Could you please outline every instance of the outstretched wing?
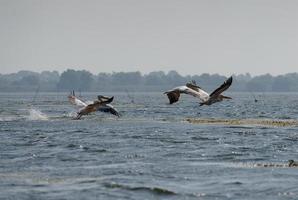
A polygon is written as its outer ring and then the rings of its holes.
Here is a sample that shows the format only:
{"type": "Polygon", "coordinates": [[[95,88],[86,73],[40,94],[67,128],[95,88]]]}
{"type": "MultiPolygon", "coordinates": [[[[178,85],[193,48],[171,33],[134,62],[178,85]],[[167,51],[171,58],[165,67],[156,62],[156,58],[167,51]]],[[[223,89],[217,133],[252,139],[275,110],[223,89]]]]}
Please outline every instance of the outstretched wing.
{"type": "Polygon", "coordinates": [[[98,95],[98,100],[101,102],[107,103],[107,104],[112,102],[114,98],[114,96],[110,97],[104,96],[102,95],[98,95]]]}
{"type": "Polygon", "coordinates": [[[187,87],[183,90],[183,93],[185,93],[193,96],[198,98],[202,101],[204,101],[208,100],[209,96],[209,94],[203,90],[199,88],[195,88],[197,89],[195,90],[191,88],[187,87]]]}
{"type": "Polygon", "coordinates": [[[178,101],[181,93],[183,93],[191,95],[198,98],[203,101],[206,101],[209,97],[208,93],[198,87],[196,89],[198,90],[195,90],[186,86],[180,86],[166,92],[163,94],[167,94],[168,97],[170,101],[170,104],[174,103],[178,101]]]}
{"type": "Polygon", "coordinates": [[[101,106],[96,110],[103,112],[107,112],[117,116],[120,117],[120,115],[118,111],[111,105],[110,104],[106,104],[101,106]]]}
{"type": "Polygon", "coordinates": [[[68,97],[69,102],[74,105],[78,106],[79,108],[86,107],[87,105],[87,103],[86,103],[75,96],[75,94],[73,90],[72,92],[68,97]]]}
{"type": "Polygon", "coordinates": [[[233,78],[231,77],[233,76],[230,77],[219,87],[210,94],[210,97],[218,96],[219,95],[230,87],[232,83],[233,78]]]}

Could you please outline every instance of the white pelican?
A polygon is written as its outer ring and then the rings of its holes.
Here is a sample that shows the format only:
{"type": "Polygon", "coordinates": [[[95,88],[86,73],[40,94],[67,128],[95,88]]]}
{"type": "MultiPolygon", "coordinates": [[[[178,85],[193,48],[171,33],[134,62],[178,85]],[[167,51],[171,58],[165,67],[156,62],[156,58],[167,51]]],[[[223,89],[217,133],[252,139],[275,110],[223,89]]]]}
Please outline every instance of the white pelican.
{"type": "Polygon", "coordinates": [[[76,97],[74,91],[68,96],[68,98],[70,103],[79,107],[81,109],[76,113],[78,114],[76,118],[76,119],[80,119],[82,115],[86,115],[92,112],[99,111],[104,112],[108,112],[119,117],[120,116],[118,112],[113,106],[108,103],[111,103],[112,102],[114,97],[108,97],[100,95],[98,96],[98,100],[96,100],[92,102],[89,101],[85,102],[76,97]]]}
{"type": "Polygon", "coordinates": [[[210,105],[214,103],[222,101],[224,99],[233,99],[230,97],[226,97],[228,96],[221,95],[221,93],[228,89],[232,83],[232,76],[231,76],[219,87],[210,94],[210,95],[194,83],[196,82],[187,83],[186,86],[182,86],[174,88],[171,90],[164,92],[168,97],[170,104],[172,104],[178,101],[181,93],[188,94],[198,98],[201,100],[200,105],[200,106],[205,105],[210,105]]]}

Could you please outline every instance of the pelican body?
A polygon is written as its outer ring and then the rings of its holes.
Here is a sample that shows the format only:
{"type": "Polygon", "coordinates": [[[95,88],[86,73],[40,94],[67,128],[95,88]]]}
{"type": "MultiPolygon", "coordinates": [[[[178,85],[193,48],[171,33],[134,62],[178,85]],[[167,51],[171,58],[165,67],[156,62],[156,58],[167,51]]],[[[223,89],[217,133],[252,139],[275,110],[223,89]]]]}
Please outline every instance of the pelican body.
{"type": "Polygon", "coordinates": [[[77,113],[77,117],[74,119],[80,119],[83,115],[87,115],[90,113],[98,111],[104,112],[108,112],[119,117],[120,116],[118,112],[110,103],[113,101],[114,97],[108,97],[100,95],[99,94],[98,99],[92,102],[88,101],[89,102],[85,102],[76,97],[74,91],[68,96],[68,98],[70,103],[79,107],[80,109],[77,113]]]}
{"type": "Polygon", "coordinates": [[[229,77],[224,83],[210,94],[210,95],[202,89],[193,81],[192,83],[188,83],[184,86],[177,87],[165,92],[165,93],[168,97],[170,104],[172,104],[178,101],[180,96],[180,94],[188,94],[200,99],[201,100],[200,105],[201,106],[206,105],[210,105],[224,100],[225,99],[233,99],[230,97],[220,94],[229,88],[231,86],[232,82],[232,77],[229,77]]]}

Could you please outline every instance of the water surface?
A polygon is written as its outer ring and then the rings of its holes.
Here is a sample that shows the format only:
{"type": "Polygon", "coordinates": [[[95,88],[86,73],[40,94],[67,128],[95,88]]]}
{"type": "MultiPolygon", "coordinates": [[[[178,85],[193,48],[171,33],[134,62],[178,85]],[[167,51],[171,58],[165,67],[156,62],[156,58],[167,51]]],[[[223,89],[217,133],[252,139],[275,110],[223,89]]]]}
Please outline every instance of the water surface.
{"type": "MultiPolygon", "coordinates": [[[[133,100],[125,93],[106,93],[102,95],[115,95],[114,106],[118,109],[122,116],[118,118],[105,113],[98,113],[82,117],[82,120],[72,120],[77,110],[67,102],[67,93],[40,93],[33,102],[34,93],[0,93],[0,199],[298,199],[298,168],[290,168],[286,165],[289,159],[298,160],[298,126],[294,124],[283,126],[250,123],[250,120],[295,121],[298,115],[298,95],[289,93],[256,94],[257,103],[250,93],[228,93],[234,99],[209,106],[200,107],[195,98],[182,96],[181,101],[170,106],[166,97],[161,93],[133,93],[133,100]],[[239,120],[249,120],[243,124],[211,123],[189,123],[186,119],[239,120]]],[[[83,99],[92,101],[98,93],[82,93],[83,99]]]]}

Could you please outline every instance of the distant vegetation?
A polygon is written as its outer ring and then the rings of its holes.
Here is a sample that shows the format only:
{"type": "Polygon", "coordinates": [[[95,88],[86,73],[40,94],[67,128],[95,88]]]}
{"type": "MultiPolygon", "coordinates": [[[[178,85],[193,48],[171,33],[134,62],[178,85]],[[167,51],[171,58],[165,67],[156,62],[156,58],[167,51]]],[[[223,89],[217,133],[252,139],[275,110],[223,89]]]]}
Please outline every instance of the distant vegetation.
{"type": "MultiPolygon", "coordinates": [[[[139,72],[124,72],[102,73],[95,75],[85,70],[76,71],[76,70],[69,69],[60,74],[56,71],[46,71],[39,73],[28,71],[21,71],[17,73],[7,74],[0,74],[0,92],[17,92],[36,91],[36,90],[48,92],[67,91],[75,90],[84,92],[89,91],[162,91],[175,86],[183,85],[191,80],[195,80],[202,88],[211,91],[221,84],[227,77],[216,74],[209,74],[205,73],[200,75],[191,75],[183,76],[174,71],[166,73],[162,71],[153,72],[143,75],[139,72]]],[[[298,92],[298,73],[291,73],[283,75],[275,76],[268,74],[253,77],[247,73],[248,74],[233,75],[234,81],[229,91],[263,92],[298,92]]]]}

